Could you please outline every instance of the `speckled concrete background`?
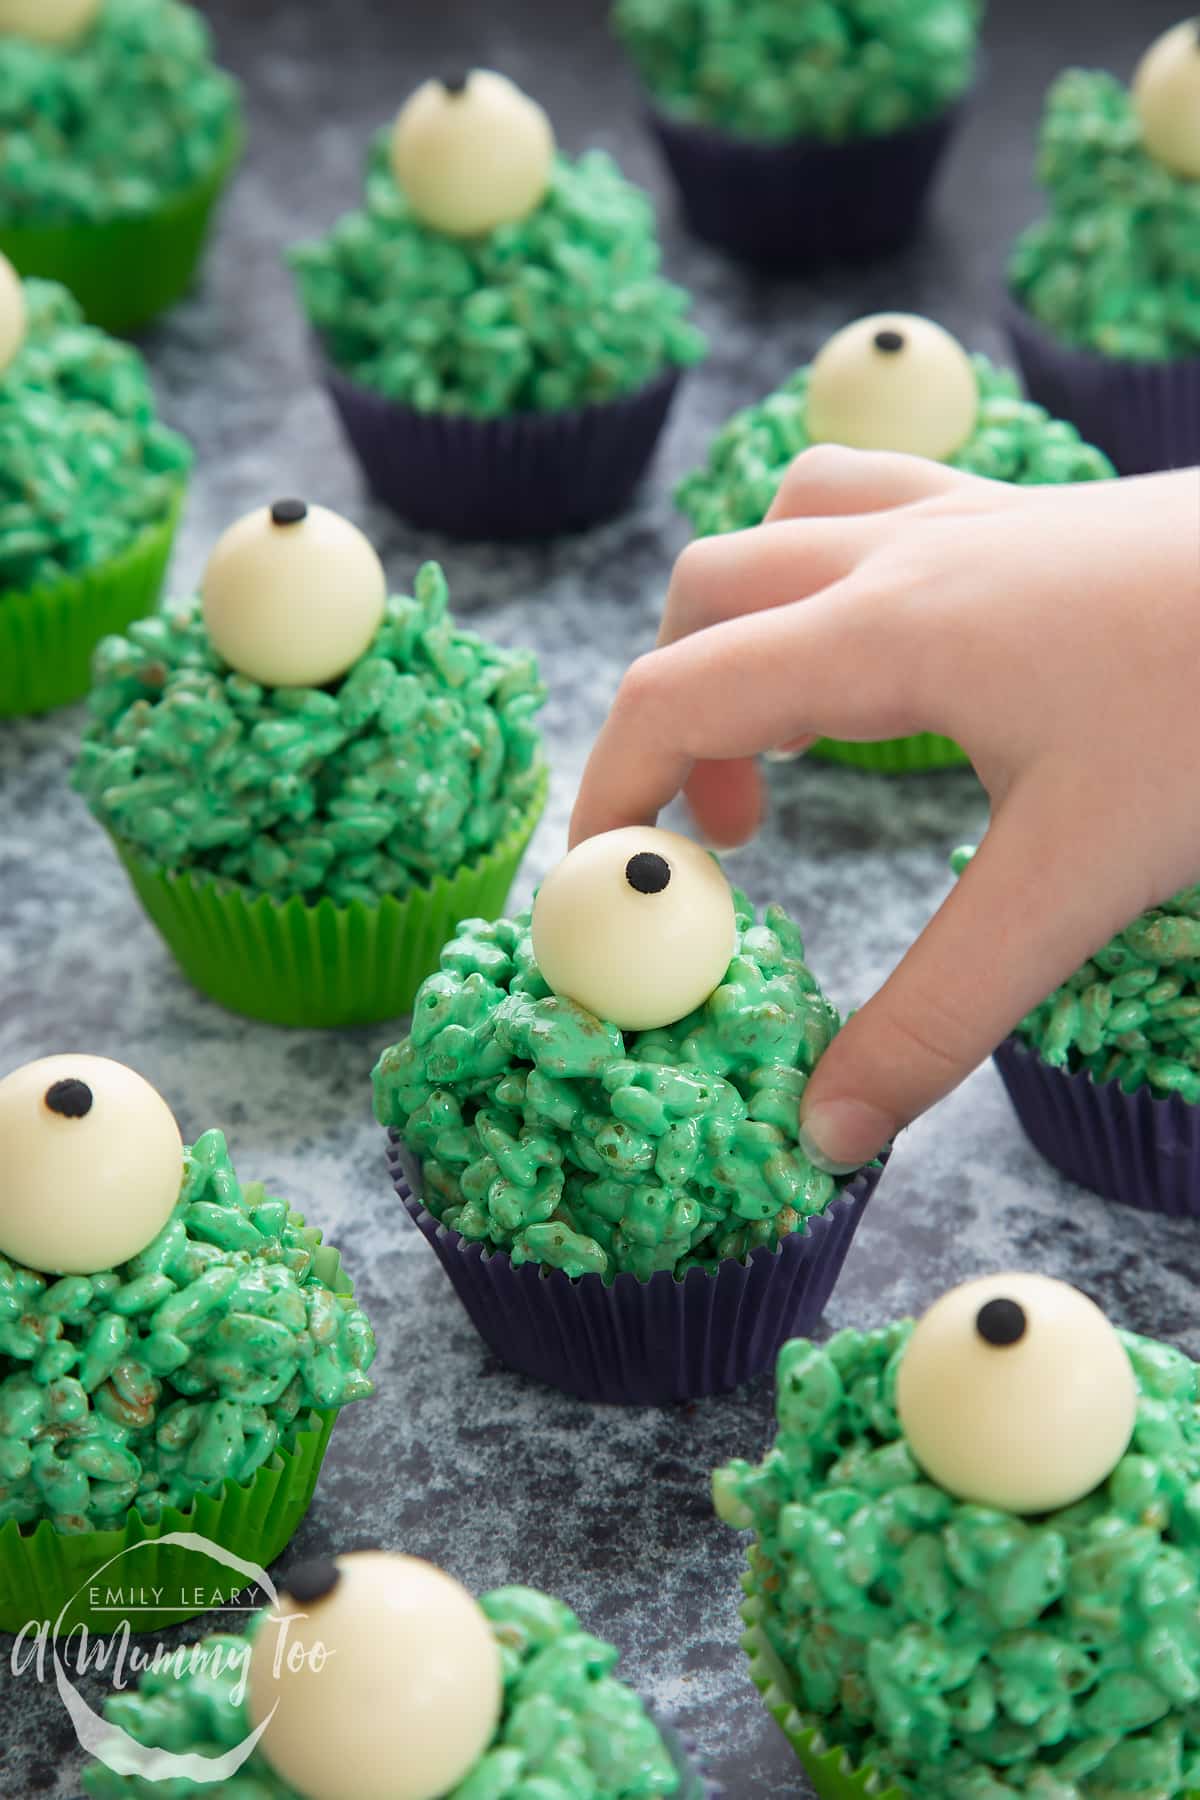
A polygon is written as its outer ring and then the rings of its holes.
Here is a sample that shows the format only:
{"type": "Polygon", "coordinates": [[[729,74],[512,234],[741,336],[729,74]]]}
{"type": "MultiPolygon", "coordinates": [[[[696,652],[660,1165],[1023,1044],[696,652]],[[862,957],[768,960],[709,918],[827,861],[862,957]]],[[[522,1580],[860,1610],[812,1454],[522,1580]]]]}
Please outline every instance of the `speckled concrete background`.
{"type": "MultiPolygon", "coordinates": [[[[505,643],[536,645],[553,692],[545,717],[555,774],[552,802],[519,882],[518,899],[558,854],[580,765],[626,659],[650,641],[669,563],[685,537],[668,491],[727,412],[770,388],[842,321],[879,305],[931,311],[974,346],[1001,353],[991,315],[1005,243],[1035,208],[1028,175],[1034,122],[1046,81],[1068,59],[1095,60],[1127,73],[1141,44],[1177,14],[1177,0],[999,1],[989,35],[987,84],[949,170],[924,244],[890,266],[789,284],[757,284],[683,238],[636,116],[633,86],[603,28],[603,0],[337,0],[213,0],[210,10],[224,58],[247,84],[253,140],[197,295],[147,340],[165,415],[196,442],[200,466],[174,568],[176,584],[194,582],[213,535],[246,506],[294,490],[343,509],[373,532],[397,585],[423,556],[443,552],[458,612],[505,643]],[[469,549],[419,540],[366,501],[322,395],[312,387],[280,247],[354,202],[364,137],[419,77],[449,60],[495,64],[544,98],[569,149],[601,142],[662,195],[667,266],[694,290],[714,354],[688,385],[652,481],[628,517],[587,537],[538,549],[469,549]]],[[[709,1516],[707,1472],[729,1454],[757,1455],[770,1432],[770,1383],[692,1409],[634,1413],[590,1409],[514,1378],[485,1356],[427,1249],[393,1204],[369,1107],[368,1070],[387,1033],[288,1034],[233,1019],[188,990],[133,903],[106,843],[65,787],[81,717],[73,712],[0,730],[0,1069],[72,1045],[127,1059],[163,1088],[188,1133],[221,1124],[244,1176],[266,1178],[340,1244],[379,1334],[378,1394],[340,1421],[315,1504],[291,1555],[380,1541],[438,1559],[476,1589],[518,1578],[556,1591],[624,1648],[627,1677],[694,1734],[730,1794],[751,1798],[809,1793],[743,1673],[735,1612],[742,1543],[709,1516]]],[[[1056,1180],[1026,1145],[988,1068],[903,1139],[827,1316],[830,1329],[914,1309],[964,1274],[1015,1263],[1073,1276],[1125,1323],[1200,1350],[1194,1303],[1195,1229],[1125,1214],[1056,1180]]],[[[803,763],[772,771],[773,816],[732,872],[758,899],[780,899],[805,923],[813,964],[843,1006],[859,1002],[882,978],[946,892],[946,852],[983,828],[984,802],[969,773],[896,783],[803,763]]],[[[14,1676],[0,1658],[0,1795],[75,1795],[81,1758],[55,1692],[14,1676]]]]}

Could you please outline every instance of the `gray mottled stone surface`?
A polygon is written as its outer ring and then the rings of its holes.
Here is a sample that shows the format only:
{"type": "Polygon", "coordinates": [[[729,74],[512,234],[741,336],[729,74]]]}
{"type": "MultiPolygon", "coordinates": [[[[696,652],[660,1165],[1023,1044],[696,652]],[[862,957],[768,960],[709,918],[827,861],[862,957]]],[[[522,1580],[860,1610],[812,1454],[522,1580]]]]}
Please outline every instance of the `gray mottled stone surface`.
{"type": "MultiPolygon", "coordinates": [[[[994,9],[986,87],[951,165],[922,246],[884,267],[788,284],[760,285],[684,239],[637,121],[634,89],[603,29],[602,0],[339,1],[215,0],[210,9],[225,58],[248,84],[252,142],[197,294],[147,340],[165,415],[195,440],[200,465],[175,563],[175,583],[193,582],[214,534],[244,507],[295,490],[343,509],[374,533],[397,585],[424,555],[443,551],[458,611],[504,642],[537,646],[553,692],[545,717],[555,773],[552,802],[519,881],[519,899],[559,852],[579,767],[627,657],[650,641],[669,563],[684,538],[668,492],[719,420],[775,383],[842,321],[880,304],[928,310],[982,349],[1002,350],[991,316],[1004,246],[1035,206],[1028,179],[1033,123],[1047,78],[1071,57],[1128,69],[1143,41],[1177,14],[1175,0],[1107,0],[1082,10],[1061,0],[1005,0],[994,9]],[[543,548],[491,550],[423,542],[367,502],[321,394],[313,388],[279,248],[354,202],[365,134],[429,68],[465,60],[501,66],[545,98],[569,149],[599,141],[663,195],[667,266],[693,288],[714,353],[688,384],[654,476],[629,516],[587,537],[543,548]]],[[[171,1099],[187,1132],[224,1126],[244,1177],[265,1177],[340,1244],[379,1333],[378,1394],[340,1421],[314,1506],[290,1555],[378,1540],[438,1559],[476,1589],[518,1578],[556,1591],[625,1649],[628,1678],[692,1732],[730,1793],[754,1798],[809,1792],[747,1681],[737,1645],[736,1594],[743,1545],[709,1516],[707,1476],[716,1461],[761,1450],[769,1432],[770,1384],[696,1407],[658,1413],[592,1410],[509,1375],[485,1355],[427,1249],[393,1205],[369,1108],[368,1069],[389,1033],[289,1034],[235,1019],[190,992],[136,908],[104,840],[65,786],[81,716],[78,711],[0,729],[0,1069],[71,1045],[115,1055],[142,1069],[171,1099]]],[[[988,1068],[904,1138],[828,1312],[827,1326],[862,1325],[919,1306],[959,1276],[1006,1264],[1032,1266],[1080,1279],[1126,1324],[1200,1349],[1194,1318],[1192,1229],[1124,1214],[1060,1182],[1026,1145],[988,1068]]],[[[804,922],[814,965],[840,1004],[855,1004],[880,981],[947,890],[946,852],[982,829],[986,808],[969,773],[895,783],[804,763],[772,772],[772,818],[733,871],[756,898],[781,900],[804,922]]],[[[82,1758],[54,1689],[15,1679],[0,1659],[0,1794],[73,1795],[82,1758]]]]}

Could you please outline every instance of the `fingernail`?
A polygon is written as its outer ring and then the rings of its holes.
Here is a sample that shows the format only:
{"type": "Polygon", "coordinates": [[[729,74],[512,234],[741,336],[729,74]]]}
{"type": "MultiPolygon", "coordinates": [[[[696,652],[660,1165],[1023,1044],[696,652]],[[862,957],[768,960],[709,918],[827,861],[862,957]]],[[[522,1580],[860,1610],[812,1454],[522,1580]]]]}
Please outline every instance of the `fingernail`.
{"type": "Polygon", "coordinates": [[[762,752],[764,761],[779,764],[792,762],[801,757],[817,741],[815,734],[806,735],[776,748],[762,752]]]}
{"type": "Polygon", "coordinates": [[[800,1128],[799,1145],[801,1151],[816,1168],[833,1175],[849,1174],[860,1168],[877,1154],[893,1135],[894,1123],[879,1108],[852,1099],[817,1103],[805,1112],[800,1128]]]}

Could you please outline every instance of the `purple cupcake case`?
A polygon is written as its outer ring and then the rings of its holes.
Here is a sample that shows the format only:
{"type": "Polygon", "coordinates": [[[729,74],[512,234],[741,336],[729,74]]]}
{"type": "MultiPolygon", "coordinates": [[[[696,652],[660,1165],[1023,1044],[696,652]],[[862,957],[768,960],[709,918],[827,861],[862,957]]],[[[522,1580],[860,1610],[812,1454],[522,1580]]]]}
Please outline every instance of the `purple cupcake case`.
{"type": "Polygon", "coordinates": [[[683,370],[672,365],[638,391],[598,404],[560,411],[520,413],[493,419],[420,412],[361,386],[337,369],[316,345],[321,375],[370,488],[379,499],[415,526],[463,539],[530,540],[578,531],[612,517],[626,506],[647,468],[671,408],[683,370]]]}
{"type": "Polygon", "coordinates": [[[1004,321],[1029,395],[1055,417],[1067,419],[1077,427],[1084,439],[1105,450],[1122,476],[1190,466],[1200,460],[1200,357],[1163,362],[1118,360],[1065,342],[1034,318],[1010,293],[1004,299],[1004,321]]]}
{"type": "Polygon", "coordinates": [[[666,1405],[732,1390],[771,1367],[783,1341],[813,1330],[833,1289],[861,1218],[882,1174],[882,1163],[861,1171],[803,1230],[782,1239],[777,1249],[759,1247],[744,1261],[726,1260],[713,1275],[694,1267],[681,1282],[669,1271],[659,1271],[646,1283],[623,1271],[607,1286],[597,1274],[574,1279],[531,1262],[515,1267],[507,1253],[466,1240],[441,1224],[420,1202],[420,1166],[394,1132],[389,1132],[388,1163],[398,1196],[439,1259],[471,1321],[490,1348],[510,1368],[585,1400],[617,1404],[666,1405]]]}
{"type": "Polygon", "coordinates": [[[959,121],[964,106],[961,101],[934,118],[891,134],[859,137],[839,143],[801,137],[779,143],[752,139],[672,117],[652,106],[646,116],[676,183],[687,222],[697,237],[749,263],[782,273],[800,273],[830,261],[882,255],[903,247],[919,230],[936,171],[959,121]]]}
{"type": "Polygon", "coordinates": [[[656,1727],[681,1778],[681,1783],[674,1800],[722,1800],[724,1789],[708,1775],[703,1758],[693,1737],[659,1716],[652,1707],[647,1706],[648,1713],[656,1727]]]}
{"type": "Polygon", "coordinates": [[[1052,1067],[1018,1037],[1010,1037],[996,1050],[994,1060],[1024,1131],[1040,1153],[1069,1179],[1105,1197],[1140,1209],[1180,1217],[1200,1217],[1200,1109],[1176,1095],[1158,1097],[1146,1085],[1126,1093],[1117,1081],[1097,1082],[1089,1072],[1072,1072],[1052,1067]]]}

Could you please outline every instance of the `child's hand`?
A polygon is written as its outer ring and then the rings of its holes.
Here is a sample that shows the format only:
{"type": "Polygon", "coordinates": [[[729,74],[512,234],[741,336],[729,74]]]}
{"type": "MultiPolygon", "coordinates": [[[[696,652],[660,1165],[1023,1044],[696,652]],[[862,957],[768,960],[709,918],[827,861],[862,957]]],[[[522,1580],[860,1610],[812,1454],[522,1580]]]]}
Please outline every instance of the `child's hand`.
{"type": "Polygon", "coordinates": [[[693,543],[675,564],[658,648],[632,664],[592,753],[575,810],[571,841],[631,822],[649,822],[682,789],[711,841],[731,845],[752,835],[763,810],[757,754],[829,736],[866,741],[932,729],[965,747],[992,800],[992,823],[977,857],[885,986],[845,1027],[814,1073],[801,1107],[809,1143],[828,1167],[856,1167],[968,1073],[1026,1012],[1130,918],[1200,876],[1200,470],[1059,489],[994,484],[920,459],[818,447],[794,462],[762,527],[693,543]]]}

